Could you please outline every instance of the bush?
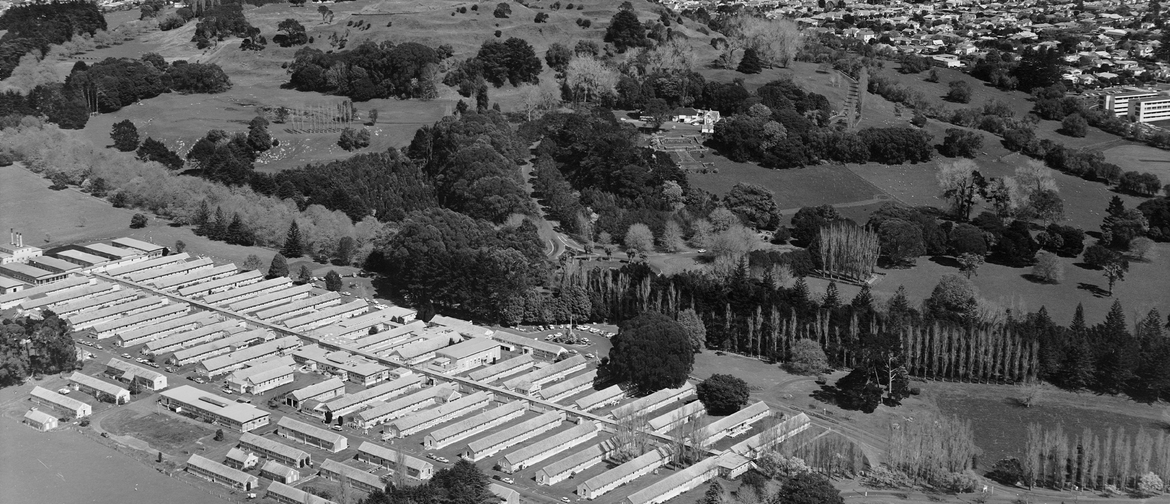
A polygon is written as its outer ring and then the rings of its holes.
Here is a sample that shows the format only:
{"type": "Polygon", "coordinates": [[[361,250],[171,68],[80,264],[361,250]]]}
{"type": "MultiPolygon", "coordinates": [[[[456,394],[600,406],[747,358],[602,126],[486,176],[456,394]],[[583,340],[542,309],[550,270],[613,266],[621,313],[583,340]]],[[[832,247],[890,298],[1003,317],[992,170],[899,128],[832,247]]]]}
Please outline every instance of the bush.
{"type": "Polygon", "coordinates": [[[1106,265],[1119,259],[1119,254],[1108,248],[1098,244],[1094,244],[1086,249],[1083,256],[1084,263],[1094,269],[1101,269],[1106,265]]]}
{"type": "Polygon", "coordinates": [[[806,375],[820,373],[828,367],[827,357],[821,347],[816,341],[809,339],[800,339],[793,344],[792,352],[792,356],[789,362],[789,368],[793,373],[806,375]]]}
{"type": "Polygon", "coordinates": [[[1078,113],[1074,113],[1065,117],[1061,122],[1062,127],[1061,132],[1069,136],[1080,138],[1086,136],[1088,129],[1088,122],[1083,116],[1078,113]]]}
{"type": "Polygon", "coordinates": [[[939,151],[944,155],[950,157],[958,157],[975,158],[983,145],[983,136],[979,133],[956,128],[948,128],[945,133],[944,141],[939,151]]]}
{"type": "Polygon", "coordinates": [[[697,397],[703,403],[709,415],[727,415],[737,412],[748,402],[750,393],[747,383],[742,379],[726,374],[714,374],[699,384],[696,388],[697,397]]]}
{"type": "Polygon", "coordinates": [[[135,213],[132,217],[130,225],[130,229],[140,229],[146,227],[148,221],[147,217],[143,214],[139,213],[135,213]]]}
{"type": "Polygon", "coordinates": [[[960,103],[970,103],[972,91],[970,86],[967,82],[957,80],[949,82],[949,89],[946,98],[949,101],[960,103]]]}
{"type": "Polygon", "coordinates": [[[508,18],[512,12],[509,4],[505,3],[499,3],[494,10],[493,15],[496,18],[508,18]]]}
{"type": "Polygon", "coordinates": [[[1043,251],[1036,254],[1036,261],[1032,269],[1032,276],[1038,280],[1048,283],[1056,284],[1061,282],[1064,277],[1064,268],[1063,264],[1053,252],[1043,251]]]}
{"type": "Polygon", "coordinates": [[[996,462],[987,476],[993,480],[1004,485],[1013,486],[1022,480],[1023,476],[1023,470],[1022,465],[1017,458],[1005,458],[996,462]]]}

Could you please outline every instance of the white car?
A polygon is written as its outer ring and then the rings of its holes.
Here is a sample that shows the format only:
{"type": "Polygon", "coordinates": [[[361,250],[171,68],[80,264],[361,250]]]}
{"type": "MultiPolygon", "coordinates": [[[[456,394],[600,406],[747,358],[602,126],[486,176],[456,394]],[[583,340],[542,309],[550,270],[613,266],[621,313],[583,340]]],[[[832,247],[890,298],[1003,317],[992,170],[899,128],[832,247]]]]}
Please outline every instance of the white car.
{"type": "Polygon", "coordinates": [[[65,395],[70,393],[70,389],[68,387],[64,387],[60,389],[59,388],[58,393],[65,395]]]}

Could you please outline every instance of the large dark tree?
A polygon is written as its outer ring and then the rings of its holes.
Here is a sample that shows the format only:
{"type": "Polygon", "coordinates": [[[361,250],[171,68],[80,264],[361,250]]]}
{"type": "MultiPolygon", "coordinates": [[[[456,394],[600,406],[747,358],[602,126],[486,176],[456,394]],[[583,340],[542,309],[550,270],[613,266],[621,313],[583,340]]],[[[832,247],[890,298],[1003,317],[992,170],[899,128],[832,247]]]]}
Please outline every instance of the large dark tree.
{"type": "Polygon", "coordinates": [[[742,220],[744,224],[762,230],[775,230],[780,224],[780,212],[773,192],[759,185],[748,183],[737,183],[729,192],[725,198],[725,205],[742,220]]]}
{"type": "Polygon", "coordinates": [[[826,477],[810,472],[804,472],[787,479],[772,500],[772,502],[787,504],[843,504],[844,501],[839,492],[826,477]]]}
{"type": "Polygon", "coordinates": [[[762,69],[762,63],[756,49],[749,47],[744,52],[740,62],[737,68],[737,72],[748,74],[758,74],[762,69]]]}
{"type": "Polygon", "coordinates": [[[129,152],[137,149],[139,142],[139,136],[137,128],[132,122],[127,119],[116,123],[112,126],[111,137],[113,140],[115,148],[123,152],[129,152]]]}
{"type": "Polygon", "coordinates": [[[749,389],[747,384],[744,380],[728,374],[715,374],[700,383],[696,388],[697,397],[703,404],[709,414],[719,416],[732,414],[741,409],[749,400],[749,389]]]}
{"type": "Polygon", "coordinates": [[[646,42],[646,32],[645,28],[638,19],[636,12],[632,10],[620,10],[612,17],[606,32],[604,40],[613,44],[619,52],[624,52],[628,49],[643,46],[646,42]]]}
{"type": "Polygon", "coordinates": [[[666,388],[679,387],[685,382],[694,365],[694,351],[686,330],[675,321],[661,314],[649,312],[640,315],[623,323],[617,336],[613,337],[613,347],[609,354],[610,359],[606,368],[613,378],[620,381],[629,381],[639,393],[649,393],[666,388]]]}
{"type": "Polygon", "coordinates": [[[909,396],[909,378],[904,363],[905,358],[897,336],[889,333],[880,333],[861,343],[859,364],[849,374],[837,381],[838,400],[841,406],[848,409],[857,409],[867,413],[872,413],[880,403],[896,407],[902,399],[909,396]]]}
{"type": "Polygon", "coordinates": [[[183,159],[176,153],[168,148],[161,142],[152,138],[147,137],[138,148],[136,152],[136,156],[139,160],[157,162],[172,170],[177,170],[183,167],[184,163],[183,159]]]}
{"type": "Polygon", "coordinates": [[[286,259],[281,253],[276,253],[273,258],[270,265],[267,277],[272,278],[287,277],[289,274],[289,267],[286,259]]]}
{"type": "Polygon", "coordinates": [[[291,224],[287,233],[285,242],[281,252],[283,256],[291,258],[296,258],[303,255],[303,245],[298,225],[295,220],[291,224]]]}

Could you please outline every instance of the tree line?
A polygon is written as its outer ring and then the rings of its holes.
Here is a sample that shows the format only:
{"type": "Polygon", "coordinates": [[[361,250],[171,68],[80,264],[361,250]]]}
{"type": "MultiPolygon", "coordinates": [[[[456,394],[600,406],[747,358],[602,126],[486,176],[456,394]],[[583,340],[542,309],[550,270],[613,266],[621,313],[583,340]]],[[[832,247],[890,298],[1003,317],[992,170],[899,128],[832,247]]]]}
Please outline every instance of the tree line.
{"type": "Polygon", "coordinates": [[[1104,490],[1112,493],[1131,492],[1143,497],[1162,493],[1164,482],[1170,479],[1170,440],[1163,428],[1152,432],[1142,427],[1130,436],[1124,427],[1108,427],[1103,435],[1086,426],[1080,433],[1063,428],[1062,424],[1047,428],[1034,423],[1028,425],[1025,443],[1020,458],[1013,457],[998,461],[988,476],[1006,484],[1021,482],[1030,488],[1041,487],[1063,490],[1068,489],[1104,490]]]}
{"type": "Polygon", "coordinates": [[[308,47],[303,47],[296,52],[294,59],[288,66],[291,73],[287,86],[302,91],[313,91],[350,97],[355,101],[393,97],[431,99],[437,96],[439,64],[448,54],[442,55],[433,48],[411,42],[398,44],[388,41],[378,43],[367,41],[352,49],[326,52],[308,47]]]}
{"type": "Polygon", "coordinates": [[[6,30],[5,34],[0,40],[0,80],[9,77],[23,56],[34,49],[46,54],[51,46],[63,43],[75,36],[86,35],[93,35],[97,32],[106,30],[107,24],[98,6],[90,2],[79,0],[39,3],[28,3],[12,6],[0,16],[0,30],[6,30]]]}

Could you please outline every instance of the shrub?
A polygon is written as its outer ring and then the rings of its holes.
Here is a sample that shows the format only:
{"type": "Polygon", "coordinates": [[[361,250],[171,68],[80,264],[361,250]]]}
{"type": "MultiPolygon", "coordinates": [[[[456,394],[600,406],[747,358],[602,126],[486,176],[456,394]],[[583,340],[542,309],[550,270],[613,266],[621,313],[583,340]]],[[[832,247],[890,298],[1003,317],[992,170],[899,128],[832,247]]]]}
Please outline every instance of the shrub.
{"type": "Polygon", "coordinates": [[[949,89],[946,98],[949,101],[960,103],[970,103],[972,91],[970,86],[967,82],[957,80],[949,82],[949,89]]]}
{"type": "Polygon", "coordinates": [[[943,474],[937,477],[932,483],[936,486],[941,487],[952,493],[963,493],[972,492],[976,489],[977,482],[976,478],[968,474],[951,472],[943,474]]]}
{"type": "Polygon", "coordinates": [[[1032,269],[1032,273],[1033,277],[1046,283],[1058,284],[1064,279],[1064,266],[1053,252],[1043,251],[1036,255],[1036,261],[1032,269]]]}
{"type": "Polygon", "coordinates": [[[947,128],[943,143],[939,151],[944,155],[950,157],[959,157],[974,158],[983,146],[983,137],[980,133],[954,128],[947,128]]]}
{"type": "Polygon", "coordinates": [[[1088,129],[1088,122],[1083,116],[1078,113],[1067,115],[1061,122],[1061,132],[1069,136],[1076,137],[1082,137],[1086,136],[1088,129]]]}
{"type": "Polygon", "coordinates": [[[146,227],[148,221],[147,217],[143,214],[139,213],[135,213],[132,217],[130,225],[130,229],[140,229],[146,227]]]}
{"type": "Polygon", "coordinates": [[[494,10],[493,15],[496,18],[508,18],[512,12],[509,4],[505,3],[499,3],[494,10]]]}
{"type": "Polygon", "coordinates": [[[793,344],[792,352],[792,356],[789,362],[789,366],[792,372],[798,374],[815,374],[824,371],[828,366],[827,358],[819,343],[810,339],[800,339],[793,344]]]}

